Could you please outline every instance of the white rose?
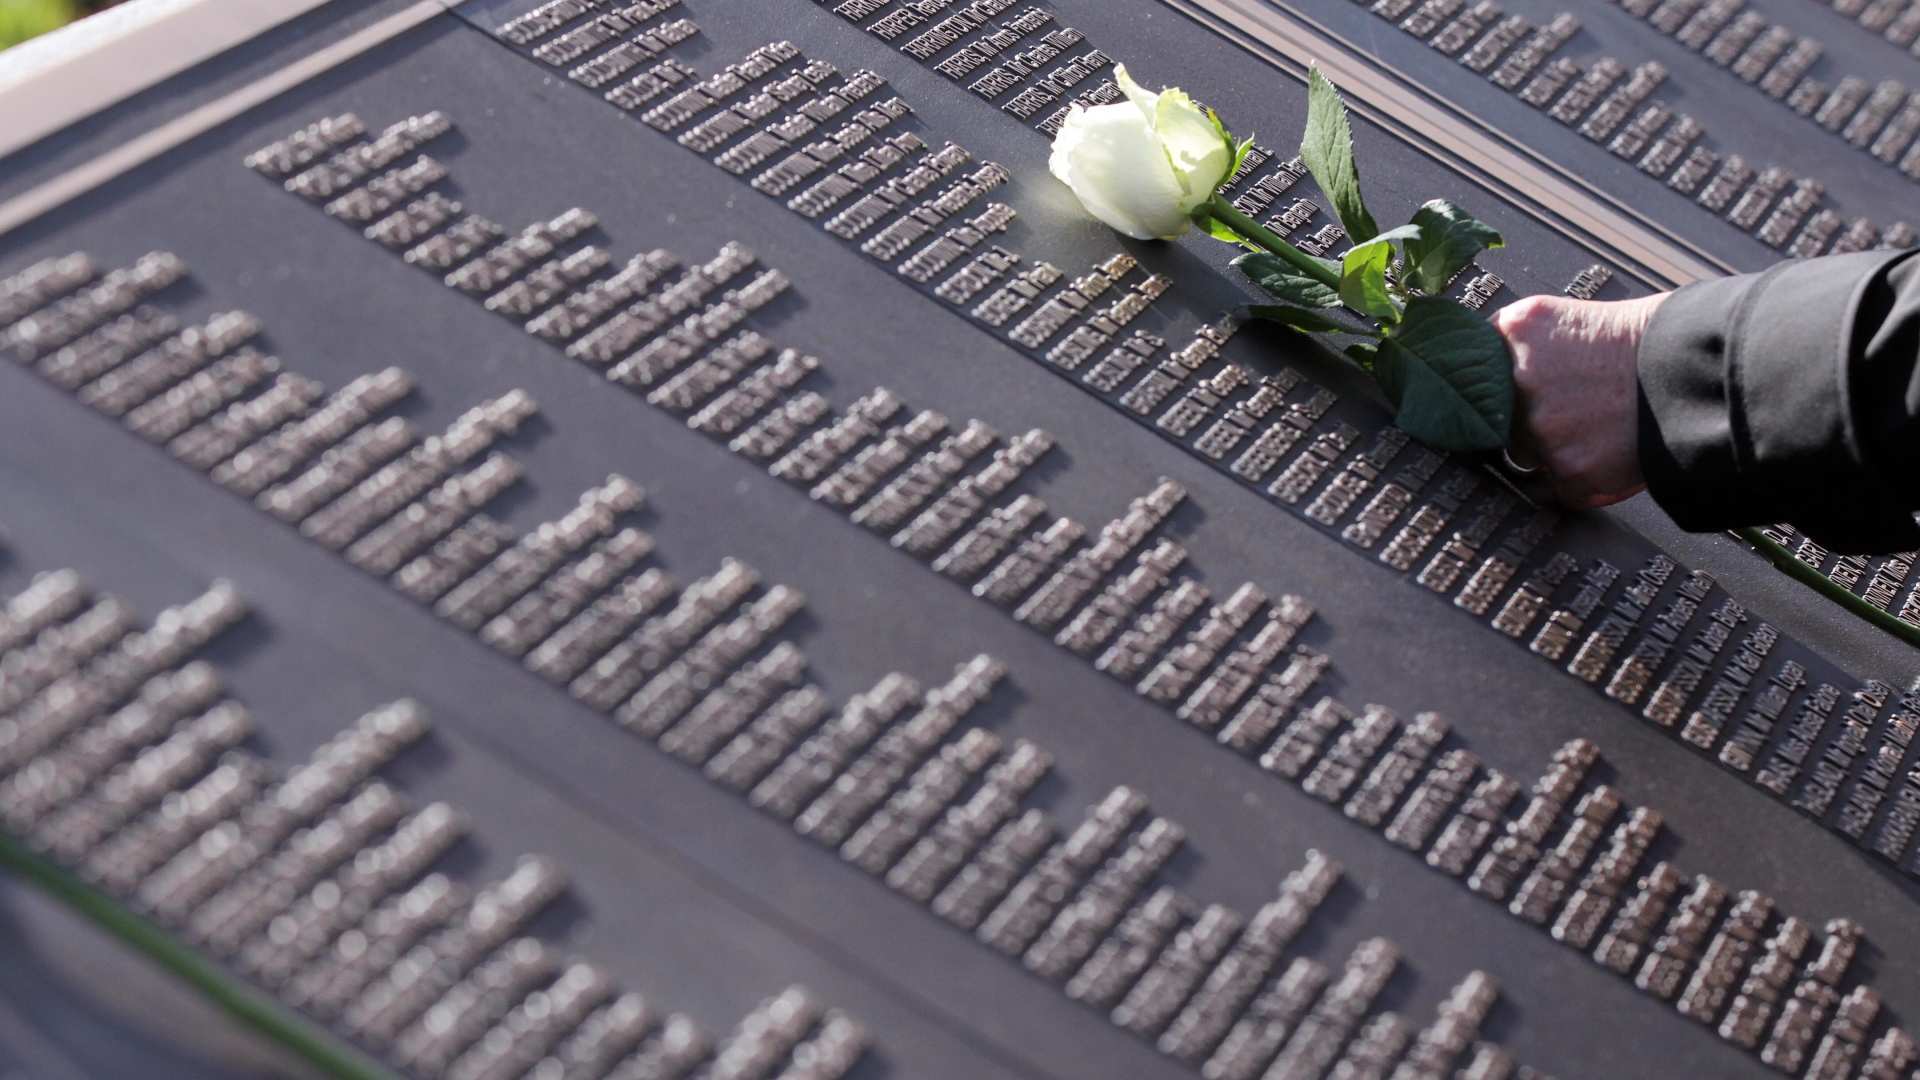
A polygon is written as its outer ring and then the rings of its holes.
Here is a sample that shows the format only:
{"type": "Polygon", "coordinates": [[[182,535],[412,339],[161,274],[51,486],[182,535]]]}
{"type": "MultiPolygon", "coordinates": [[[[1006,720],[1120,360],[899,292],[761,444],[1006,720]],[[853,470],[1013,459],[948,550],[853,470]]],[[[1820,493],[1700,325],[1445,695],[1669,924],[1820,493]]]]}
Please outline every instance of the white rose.
{"type": "Polygon", "coordinates": [[[1054,140],[1049,166],[1052,174],[1069,186],[1089,213],[1117,231],[1137,239],[1172,239],[1187,231],[1192,211],[1210,198],[1231,171],[1235,155],[1231,142],[1212,117],[1181,90],[1172,87],[1156,94],[1141,88],[1120,65],[1114,77],[1129,101],[1090,108],[1075,105],[1054,140]]]}

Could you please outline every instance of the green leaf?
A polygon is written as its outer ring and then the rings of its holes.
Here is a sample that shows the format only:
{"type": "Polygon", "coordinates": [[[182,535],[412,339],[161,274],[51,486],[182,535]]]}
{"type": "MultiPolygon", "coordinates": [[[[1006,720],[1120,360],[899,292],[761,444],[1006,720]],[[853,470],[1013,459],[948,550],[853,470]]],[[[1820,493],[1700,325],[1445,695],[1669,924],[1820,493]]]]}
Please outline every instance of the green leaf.
{"type": "Polygon", "coordinates": [[[1340,299],[1349,307],[1368,316],[1388,322],[1396,322],[1400,316],[1400,309],[1389,292],[1385,274],[1392,252],[1390,244],[1385,242],[1371,242],[1350,249],[1344,258],[1339,290],[1340,299]]]}
{"type": "Polygon", "coordinates": [[[1397,409],[1396,423],[1411,435],[1445,451],[1473,451],[1499,449],[1507,445],[1514,411],[1513,361],[1503,337],[1486,320],[1447,299],[1415,296],[1408,302],[1402,323],[1379,344],[1374,375],[1397,409]]]}
{"type": "Polygon", "coordinates": [[[1406,241],[1420,238],[1424,232],[1422,227],[1417,221],[1378,233],[1366,243],[1387,243],[1397,241],[1406,241]]]}
{"type": "Polygon", "coordinates": [[[1209,203],[1202,203],[1190,212],[1190,219],[1198,229],[1214,239],[1244,247],[1251,251],[1262,250],[1256,243],[1241,235],[1231,226],[1212,215],[1209,203]]]}
{"type": "Polygon", "coordinates": [[[1234,158],[1233,169],[1229,174],[1230,178],[1238,174],[1247,156],[1254,144],[1254,136],[1249,136],[1234,145],[1234,158]]]}
{"type": "MultiPolygon", "coordinates": [[[[1223,190],[1229,181],[1238,176],[1242,165],[1254,141],[1252,136],[1236,142],[1215,111],[1208,107],[1206,114],[1213,128],[1227,148],[1231,163],[1220,186],[1223,190]]],[[[1215,238],[1224,238],[1215,233],[1215,238]]]]}
{"type": "Polygon", "coordinates": [[[1340,294],[1334,289],[1300,271],[1278,256],[1265,252],[1256,252],[1238,256],[1231,263],[1251,280],[1277,299],[1293,304],[1317,308],[1335,307],[1341,303],[1340,294]]]}
{"type": "Polygon", "coordinates": [[[1252,252],[1232,260],[1233,264],[1252,281],[1278,300],[1306,307],[1340,307],[1340,293],[1327,283],[1304,275],[1291,263],[1270,252],[1252,252]]]}
{"type": "Polygon", "coordinates": [[[1422,235],[1422,227],[1416,223],[1410,223],[1377,234],[1372,238],[1362,243],[1355,244],[1348,252],[1380,246],[1385,247],[1396,241],[1411,241],[1419,239],[1422,235]]]}
{"type": "Polygon", "coordinates": [[[1366,342],[1358,342],[1348,346],[1344,351],[1346,355],[1364,370],[1371,373],[1375,370],[1379,348],[1378,344],[1366,342]]]}
{"type": "Polygon", "coordinates": [[[1379,229],[1363,203],[1347,110],[1336,89],[1315,67],[1309,70],[1308,118],[1300,150],[1302,160],[1329,201],[1344,230],[1355,243],[1364,243],[1378,235],[1379,229]]]}
{"type": "MultiPolygon", "coordinates": [[[[1421,234],[1420,225],[1408,224],[1378,234],[1373,239],[1349,249],[1343,256],[1342,271],[1343,275],[1349,267],[1357,266],[1355,252],[1361,253],[1358,258],[1370,262],[1384,258],[1382,269],[1382,286],[1391,299],[1385,313],[1374,311],[1368,313],[1389,321],[1398,321],[1400,302],[1404,300],[1406,293],[1401,277],[1392,264],[1392,242],[1416,240],[1421,234]],[[1375,249],[1385,252],[1385,256],[1375,255],[1375,249]]],[[[1370,276],[1365,284],[1367,289],[1372,289],[1370,276]]],[[[1356,306],[1349,300],[1349,306],[1356,306]]]]}
{"type": "Polygon", "coordinates": [[[1250,305],[1246,310],[1251,317],[1288,326],[1296,330],[1308,333],[1353,332],[1354,328],[1314,311],[1285,305],[1250,305]]]}
{"type": "Polygon", "coordinates": [[[1424,292],[1435,295],[1443,291],[1449,281],[1484,250],[1502,248],[1505,242],[1500,233],[1448,201],[1435,198],[1425,204],[1414,214],[1413,223],[1421,228],[1420,236],[1404,244],[1411,282],[1424,292]]]}
{"type": "Polygon", "coordinates": [[[1193,216],[1194,223],[1211,238],[1245,247],[1251,250],[1259,250],[1253,242],[1241,236],[1231,227],[1208,215],[1197,213],[1193,216]]]}

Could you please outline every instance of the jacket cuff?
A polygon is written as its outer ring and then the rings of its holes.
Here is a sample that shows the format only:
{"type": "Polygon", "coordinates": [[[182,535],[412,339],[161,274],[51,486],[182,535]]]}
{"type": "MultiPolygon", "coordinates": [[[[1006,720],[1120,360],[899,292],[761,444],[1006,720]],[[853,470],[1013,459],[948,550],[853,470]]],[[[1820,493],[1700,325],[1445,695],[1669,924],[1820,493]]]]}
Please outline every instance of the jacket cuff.
{"type": "Polygon", "coordinates": [[[1638,369],[1641,467],[1652,496],[1684,529],[1705,530],[1789,520],[1834,549],[1920,547],[1920,526],[1875,476],[1861,447],[1849,394],[1854,313],[1864,293],[1897,255],[1876,252],[1782,264],[1766,272],[1699,283],[1678,290],[1660,307],[1641,342],[1638,369]]]}
{"type": "Polygon", "coordinates": [[[1660,306],[1643,337],[1637,355],[1640,467],[1654,501],[1685,530],[1702,531],[1723,528],[1742,520],[1760,493],[1739,487],[1739,471],[1727,397],[1726,346],[1733,313],[1757,279],[1754,275],[1704,281],[1678,289],[1660,306]]]}

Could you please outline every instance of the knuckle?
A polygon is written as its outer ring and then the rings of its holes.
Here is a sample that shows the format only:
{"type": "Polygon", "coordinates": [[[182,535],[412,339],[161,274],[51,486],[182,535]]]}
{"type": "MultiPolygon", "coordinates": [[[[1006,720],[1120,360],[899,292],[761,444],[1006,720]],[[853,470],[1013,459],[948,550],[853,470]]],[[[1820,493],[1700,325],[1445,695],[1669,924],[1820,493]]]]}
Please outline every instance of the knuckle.
{"type": "Polygon", "coordinates": [[[1557,305],[1555,298],[1543,295],[1534,295],[1521,298],[1499,310],[1496,314],[1496,327],[1510,337],[1524,341],[1532,338],[1554,323],[1557,305]]]}
{"type": "Polygon", "coordinates": [[[1531,350],[1516,349],[1513,376],[1516,387],[1523,395],[1530,399],[1537,399],[1549,386],[1549,381],[1541,365],[1532,362],[1531,350]]]}
{"type": "MultiPolygon", "coordinates": [[[[1571,458],[1574,452],[1572,441],[1580,430],[1574,418],[1557,410],[1549,409],[1537,409],[1530,416],[1529,424],[1533,432],[1543,445],[1551,447],[1554,453],[1571,458]]],[[[1570,465],[1575,464],[1571,459],[1564,463],[1570,465]]]]}
{"type": "Polygon", "coordinates": [[[1564,476],[1555,472],[1553,486],[1556,499],[1566,505],[1576,507],[1584,507],[1596,496],[1596,490],[1586,477],[1578,476],[1564,476]]]}
{"type": "Polygon", "coordinates": [[[1580,445],[1565,440],[1551,441],[1542,439],[1543,458],[1555,476],[1566,482],[1591,487],[1596,482],[1593,457],[1580,445]]]}

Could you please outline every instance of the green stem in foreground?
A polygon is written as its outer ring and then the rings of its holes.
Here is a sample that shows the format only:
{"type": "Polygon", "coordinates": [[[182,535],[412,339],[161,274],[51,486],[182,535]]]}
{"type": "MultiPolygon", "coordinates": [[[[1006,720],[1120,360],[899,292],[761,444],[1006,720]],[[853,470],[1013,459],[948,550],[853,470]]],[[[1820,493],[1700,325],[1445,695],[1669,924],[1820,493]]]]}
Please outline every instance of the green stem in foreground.
{"type": "Polygon", "coordinates": [[[1754,548],[1778,569],[1806,585],[1861,618],[1875,625],[1911,645],[1920,647],[1920,628],[1899,618],[1834,582],[1816,568],[1804,563],[1785,547],[1775,542],[1757,528],[1744,528],[1736,531],[1740,538],[1754,548]]]}
{"type": "Polygon", "coordinates": [[[1257,245],[1286,261],[1300,271],[1331,288],[1339,288],[1340,275],[1330,269],[1232,205],[1224,196],[1216,193],[1206,205],[1206,211],[1213,219],[1223,224],[1248,241],[1257,245]]]}
{"type": "Polygon", "coordinates": [[[393,1075],[277,1004],[247,988],[157,926],[6,835],[0,833],[0,870],[10,871],[49,894],[191,986],[241,1022],[292,1052],[326,1076],[347,1080],[387,1080],[393,1075]]]}

